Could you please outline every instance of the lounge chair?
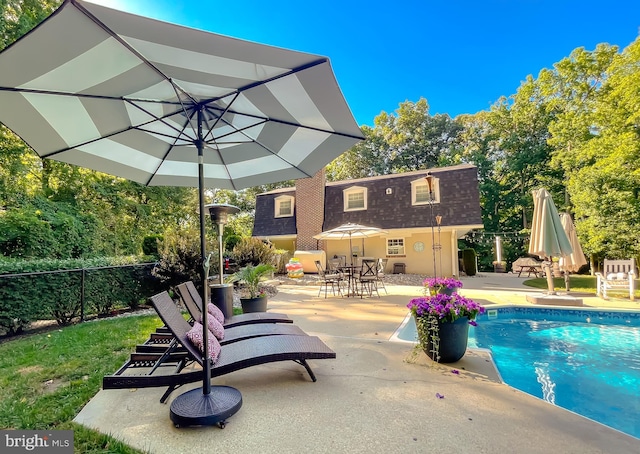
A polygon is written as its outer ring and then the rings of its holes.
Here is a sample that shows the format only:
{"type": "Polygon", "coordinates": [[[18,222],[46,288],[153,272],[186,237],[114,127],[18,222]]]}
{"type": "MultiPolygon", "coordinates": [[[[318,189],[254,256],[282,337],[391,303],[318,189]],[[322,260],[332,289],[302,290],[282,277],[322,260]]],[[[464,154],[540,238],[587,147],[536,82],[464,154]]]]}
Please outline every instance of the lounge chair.
{"type": "MultiPolygon", "coordinates": [[[[307,335],[304,331],[295,325],[288,323],[255,323],[244,325],[224,326],[224,337],[219,344],[224,345],[250,338],[277,335],[307,335]]],[[[162,353],[176,351],[182,347],[166,326],[162,328],[167,332],[160,332],[152,333],[149,339],[143,344],[136,345],[136,353],[162,353]]],[[[168,293],[164,292],[156,296],[159,298],[167,299],[172,301],[168,293]]],[[[197,319],[200,320],[200,315],[197,315],[197,319]]],[[[167,301],[162,304],[170,304],[167,301]]]]}
{"type": "MultiPolygon", "coordinates": [[[[225,320],[224,327],[229,328],[235,326],[259,323],[292,323],[293,321],[285,314],[266,312],[255,312],[253,313],[242,314],[232,316],[229,320],[225,320]]],[[[190,314],[194,320],[199,320],[202,308],[202,299],[193,282],[188,281],[177,286],[177,291],[190,314]]]]}
{"type": "MultiPolygon", "coordinates": [[[[152,297],[151,301],[162,320],[179,343],[183,346],[185,350],[161,354],[151,353],[132,354],[129,360],[112,375],[103,376],[103,389],[143,388],[150,387],[168,387],[159,402],[165,402],[169,395],[179,386],[201,380],[203,371],[199,368],[185,372],[185,368],[193,364],[203,365],[202,352],[187,339],[187,332],[192,328],[165,291],[152,297]],[[131,373],[136,370],[146,369],[145,373],[137,375],[131,373]],[[157,372],[165,371],[171,367],[171,372],[162,374],[157,372]]],[[[311,359],[331,359],[336,357],[335,353],[317,337],[305,335],[275,335],[242,340],[222,346],[220,355],[216,363],[211,366],[211,378],[249,367],[279,361],[293,361],[304,366],[313,382],[317,380],[307,361],[311,359]]]]}

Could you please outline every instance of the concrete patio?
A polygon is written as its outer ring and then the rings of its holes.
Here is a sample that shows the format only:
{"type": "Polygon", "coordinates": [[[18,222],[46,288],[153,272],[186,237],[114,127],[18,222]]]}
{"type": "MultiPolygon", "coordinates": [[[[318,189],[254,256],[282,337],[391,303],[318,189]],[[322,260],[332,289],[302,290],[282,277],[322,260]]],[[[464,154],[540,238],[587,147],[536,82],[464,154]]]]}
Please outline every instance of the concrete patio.
{"type": "MultiPolygon", "coordinates": [[[[639,440],[523,393],[499,382],[487,352],[470,350],[459,363],[448,365],[435,364],[409,343],[394,342],[390,339],[407,314],[406,304],[409,299],[420,294],[420,288],[413,286],[387,285],[389,294],[379,298],[317,298],[317,288],[284,284],[269,302],[270,311],[288,313],[296,324],[309,333],[320,336],[337,354],[337,359],[309,362],[319,380],[313,384],[302,367],[294,363],[277,363],[245,369],[216,379],[212,383],[233,386],[242,392],[244,406],[228,420],[225,430],[214,427],[175,429],[169,418],[169,405],[158,403],[164,389],[101,390],[76,417],[75,421],[116,437],[134,447],[153,453],[231,452],[242,453],[366,453],[377,452],[400,453],[426,452],[435,453],[639,453],[639,440]]],[[[488,306],[498,304],[529,304],[525,296],[540,292],[522,286],[524,279],[510,274],[485,274],[464,279],[462,293],[488,306]]],[[[640,304],[619,299],[608,301],[582,294],[585,306],[640,309],[640,304]]],[[[172,398],[199,384],[174,391],[172,398]]]]}

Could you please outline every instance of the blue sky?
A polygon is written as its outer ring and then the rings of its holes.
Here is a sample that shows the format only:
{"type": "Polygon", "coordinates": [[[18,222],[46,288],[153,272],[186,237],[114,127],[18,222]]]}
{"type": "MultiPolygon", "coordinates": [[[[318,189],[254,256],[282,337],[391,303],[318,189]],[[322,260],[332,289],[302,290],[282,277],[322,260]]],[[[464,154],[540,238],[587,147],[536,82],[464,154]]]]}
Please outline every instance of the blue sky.
{"type": "Polygon", "coordinates": [[[372,126],[374,118],[382,111],[392,114],[405,100],[416,101],[421,97],[428,99],[431,114],[446,113],[452,116],[486,110],[502,95],[512,95],[528,74],[536,76],[541,69],[550,67],[580,46],[592,51],[598,43],[606,42],[624,48],[637,38],[640,25],[640,2],[636,0],[610,0],[606,2],[590,0],[401,0],[381,2],[377,0],[263,1],[245,0],[234,2],[214,0],[90,0],[113,8],[235,37],[329,57],[339,84],[358,124],[372,126]]]}

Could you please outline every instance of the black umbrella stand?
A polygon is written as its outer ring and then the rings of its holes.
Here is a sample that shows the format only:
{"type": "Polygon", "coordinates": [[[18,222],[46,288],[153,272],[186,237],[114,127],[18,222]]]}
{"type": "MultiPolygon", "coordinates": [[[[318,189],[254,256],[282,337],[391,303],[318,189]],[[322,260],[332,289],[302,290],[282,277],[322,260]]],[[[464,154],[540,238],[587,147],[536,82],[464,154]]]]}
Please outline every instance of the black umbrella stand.
{"type": "Polygon", "coordinates": [[[203,304],[202,317],[204,350],[202,359],[203,371],[203,386],[186,392],[175,398],[172,402],[170,408],[170,418],[177,427],[216,425],[223,429],[227,418],[236,413],[242,406],[242,395],[237,389],[227,386],[212,386],[210,381],[211,363],[208,350],[208,327],[207,320],[208,286],[209,258],[206,253],[204,199],[204,179],[202,127],[203,118],[202,111],[202,106],[197,110],[198,130],[198,138],[197,143],[198,155],[199,199],[201,254],[203,259],[202,292],[202,300],[203,304]]]}

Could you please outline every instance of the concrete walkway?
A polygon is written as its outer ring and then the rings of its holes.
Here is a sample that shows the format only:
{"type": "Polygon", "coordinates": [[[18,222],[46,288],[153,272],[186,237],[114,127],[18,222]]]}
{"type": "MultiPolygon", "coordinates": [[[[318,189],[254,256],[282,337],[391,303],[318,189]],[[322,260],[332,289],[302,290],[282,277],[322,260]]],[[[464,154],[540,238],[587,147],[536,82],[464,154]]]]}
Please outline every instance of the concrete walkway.
{"type": "MultiPolygon", "coordinates": [[[[420,288],[412,286],[387,286],[389,294],[378,298],[317,298],[317,288],[288,285],[280,287],[278,295],[269,301],[269,311],[288,313],[297,325],[309,333],[320,336],[337,354],[337,359],[309,362],[319,380],[312,383],[304,369],[295,363],[277,363],[245,369],[216,379],[212,383],[233,386],[242,392],[244,406],[228,420],[225,430],[214,427],[175,429],[169,418],[169,405],[158,403],[164,389],[112,390],[100,391],[76,417],[75,421],[116,437],[134,447],[153,453],[197,453],[201,452],[242,453],[502,453],[640,453],[640,440],[626,435],[516,390],[499,382],[487,352],[470,350],[459,363],[448,365],[435,364],[411,344],[389,341],[407,314],[406,304],[410,298],[420,295],[420,288]]],[[[522,286],[524,279],[512,275],[486,274],[463,279],[465,295],[487,305],[504,304],[527,304],[526,295],[539,292],[522,286]]],[[[639,303],[620,300],[604,301],[595,297],[583,297],[586,306],[640,309],[639,303]]],[[[175,391],[170,398],[199,385],[194,384],[175,391]]]]}

